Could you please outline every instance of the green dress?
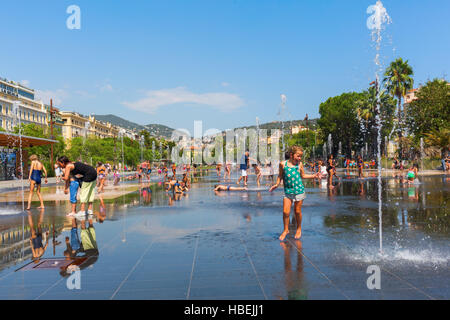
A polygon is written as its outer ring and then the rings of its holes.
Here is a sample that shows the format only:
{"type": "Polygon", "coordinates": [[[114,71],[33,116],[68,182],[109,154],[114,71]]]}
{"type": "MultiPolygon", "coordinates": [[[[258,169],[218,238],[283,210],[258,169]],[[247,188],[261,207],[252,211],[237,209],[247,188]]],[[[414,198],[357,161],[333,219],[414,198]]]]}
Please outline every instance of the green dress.
{"type": "Polygon", "coordinates": [[[294,195],[301,194],[305,193],[305,190],[299,170],[299,166],[297,165],[293,167],[288,167],[287,163],[289,162],[287,161],[286,160],[284,167],[284,188],[285,194],[294,195]]]}

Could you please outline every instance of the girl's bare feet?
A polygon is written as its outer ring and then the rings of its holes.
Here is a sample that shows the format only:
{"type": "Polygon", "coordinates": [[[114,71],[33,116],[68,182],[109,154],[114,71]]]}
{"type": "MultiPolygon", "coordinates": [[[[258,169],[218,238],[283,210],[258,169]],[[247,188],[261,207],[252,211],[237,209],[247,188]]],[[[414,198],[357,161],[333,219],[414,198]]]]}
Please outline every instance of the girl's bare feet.
{"type": "Polygon", "coordinates": [[[285,238],[289,232],[290,231],[282,231],[284,232],[280,235],[279,239],[280,241],[284,241],[285,238]]]}
{"type": "Polygon", "coordinates": [[[295,237],[293,237],[297,240],[301,238],[302,231],[300,230],[302,229],[298,229],[295,234],[295,237]]]}

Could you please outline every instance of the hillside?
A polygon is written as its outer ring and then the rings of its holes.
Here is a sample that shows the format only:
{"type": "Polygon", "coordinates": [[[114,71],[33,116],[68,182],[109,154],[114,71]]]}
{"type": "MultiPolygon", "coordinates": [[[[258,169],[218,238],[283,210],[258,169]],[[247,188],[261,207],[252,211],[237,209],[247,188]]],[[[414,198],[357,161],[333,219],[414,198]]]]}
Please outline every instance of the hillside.
{"type": "Polygon", "coordinates": [[[117,116],[110,114],[105,115],[93,115],[98,120],[111,123],[111,124],[122,127],[127,129],[136,131],[138,132],[142,130],[147,130],[151,135],[156,136],[160,136],[166,138],[170,138],[172,133],[174,129],[171,128],[164,125],[154,124],[144,125],[140,125],[117,116]]]}
{"type": "Polygon", "coordinates": [[[106,114],[108,115],[93,115],[96,119],[101,121],[108,122],[114,125],[131,130],[135,130],[138,131],[143,130],[146,128],[144,126],[140,125],[117,116],[110,114],[106,114]]]}
{"type": "MultiPolygon", "coordinates": [[[[281,122],[279,121],[275,121],[268,123],[260,124],[260,129],[269,129],[267,130],[276,129],[281,129],[281,122]]],[[[305,121],[303,120],[293,120],[291,121],[284,121],[284,128],[286,129],[290,127],[300,125],[305,126],[305,121]]],[[[308,122],[308,127],[313,128],[317,126],[317,120],[319,119],[309,119],[308,122]]],[[[244,129],[244,128],[248,129],[252,128],[256,129],[256,125],[251,125],[253,126],[247,126],[236,128],[234,129],[244,129]]]]}
{"type": "MultiPolygon", "coordinates": [[[[140,125],[117,116],[110,114],[106,115],[94,115],[96,119],[102,121],[110,123],[127,129],[136,131],[147,130],[151,135],[165,138],[170,139],[174,129],[171,128],[164,125],[156,124],[140,125]]],[[[260,129],[281,129],[281,123],[278,121],[273,121],[275,122],[265,123],[260,125],[260,129]]],[[[290,121],[284,121],[284,127],[287,131],[289,127],[299,125],[305,125],[305,120],[294,120],[290,121]]],[[[317,123],[317,119],[309,119],[308,122],[308,126],[312,128],[316,127],[317,123]]],[[[256,128],[256,125],[252,125],[250,126],[240,127],[234,129],[241,129],[245,128],[248,129],[252,128],[256,128]]]]}
{"type": "Polygon", "coordinates": [[[149,124],[144,126],[146,127],[146,130],[150,132],[150,134],[157,136],[161,136],[166,138],[170,138],[174,129],[171,128],[164,125],[156,124],[149,124]]]}

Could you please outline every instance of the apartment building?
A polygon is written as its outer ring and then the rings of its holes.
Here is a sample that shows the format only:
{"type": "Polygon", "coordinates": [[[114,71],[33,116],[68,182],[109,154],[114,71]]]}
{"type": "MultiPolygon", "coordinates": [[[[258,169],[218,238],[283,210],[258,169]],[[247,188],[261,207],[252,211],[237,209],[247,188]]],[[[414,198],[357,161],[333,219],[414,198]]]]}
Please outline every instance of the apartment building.
{"type": "Polygon", "coordinates": [[[21,84],[0,77],[0,127],[8,131],[10,131],[20,123],[28,124],[29,123],[34,123],[44,128],[47,124],[47,113],[44,104],[40,101],[35,100],[35,91],[26,87],[21,84]]]}

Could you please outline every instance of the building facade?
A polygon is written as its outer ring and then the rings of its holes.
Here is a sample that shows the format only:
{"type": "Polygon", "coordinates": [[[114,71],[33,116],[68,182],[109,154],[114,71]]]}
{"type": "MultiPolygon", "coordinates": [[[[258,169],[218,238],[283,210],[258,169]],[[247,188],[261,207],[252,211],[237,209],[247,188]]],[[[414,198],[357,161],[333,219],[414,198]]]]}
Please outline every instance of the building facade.
{"type": "Polygon", "coordinates": [[[405,99],[404,103],[407,104],[408,104],[417,99],[417,97],[416,95],[419,89],[412,89],[407,92],[404,98],[405,99]]]}
{"type": "Polygon", "coordinates": [[[47,126],[47,113],[44,104],[40,101],[35,100],[35,93],[33,89],[30,89],[18,83],[2,78],[0,78],[0,127],[8,131],[11,131],[20,123],[26,124],[33,123],[43,127],[47,126]]]}
{"type": "MultiPolygon", "coordinates": [[[[120,127],[112,125],[111,123],[102,121],[96,120],[94,116],[84,116],[78,113],[74,112],[64,111],[59,111],[62,121],[62,133],[63,137],[67,140],[77,137],[85,137],[108,138],[113,138],[119,136],[120,127]]],[[[130,138],[135,139],[135,135],[129,134],[126,130],[125,136],[129,136],[130,138]]]]}

